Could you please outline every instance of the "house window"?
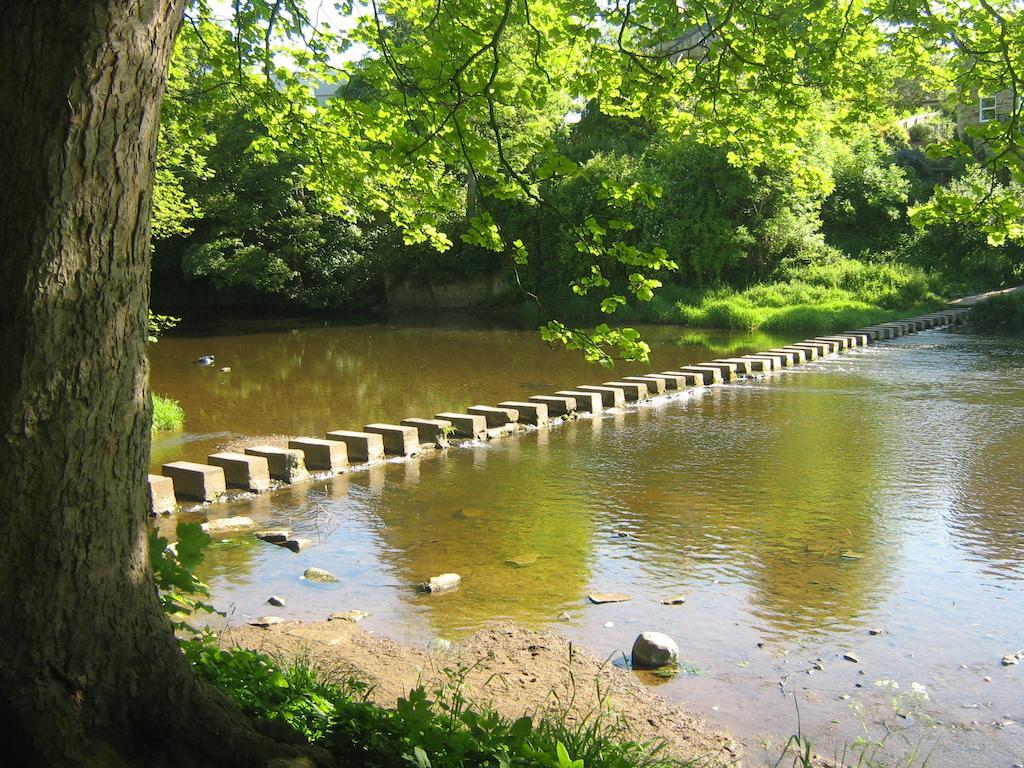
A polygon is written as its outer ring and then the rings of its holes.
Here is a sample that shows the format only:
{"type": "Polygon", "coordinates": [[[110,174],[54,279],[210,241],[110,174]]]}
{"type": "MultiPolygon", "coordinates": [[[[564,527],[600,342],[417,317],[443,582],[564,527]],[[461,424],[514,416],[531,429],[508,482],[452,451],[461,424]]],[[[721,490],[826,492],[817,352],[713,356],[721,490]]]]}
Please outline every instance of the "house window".
{"type": "Polygon", "coordinates": [[[985,123],[990,121],[996,119],[996,96],[981,97],[979,101],[979,123],[985,123]]]}

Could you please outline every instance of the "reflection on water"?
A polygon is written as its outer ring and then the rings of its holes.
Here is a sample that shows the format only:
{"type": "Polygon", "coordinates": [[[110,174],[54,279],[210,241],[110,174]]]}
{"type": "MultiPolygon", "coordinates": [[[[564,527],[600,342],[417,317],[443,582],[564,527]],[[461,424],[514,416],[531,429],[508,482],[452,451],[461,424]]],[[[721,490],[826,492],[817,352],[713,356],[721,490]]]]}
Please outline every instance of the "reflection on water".
{"type": "MultiPolygon", "coordinates": [[[[791,694],[800,695],[804,729],[820,740],[848,740],[860,732],[846,701],[878,702],[872,681],[883,678],[927,686],[931,714],[946,727],[930,765],[1010,765],[1024,755],[1021,667],[999,667],[1000,656],[1024,646],[1024,417],[1024,343],[947,332],[928,332],[761,379],[689,393],[683,397],[417,461],[387,465],[215,509],[217,513],[246,514],[321,541],[301,554],[242,540],[216,545],[203,569],[219,605],[233,608],[235,621],[267,612],[265,598],[275,593],[289,600],[281,615],[314,619],[345,608],[371,611],[364,626],[408,642],[465,634],[493,617],[556,627],[601,655],[628,648],[638,631],[658,629],[676,638],[686,659],[704,672],[672,681],[660,690],[695,706],[752,742],[763,733],[787,734],[796,726],[791,694]],[[418,594],[413,585],[446,570],[462,574],[459,591],[438,597],[418,594]],[[585,601],[588,591],[622,591],[634,596],[631,602],[597,606],[585,601]],[[298,578],[309,564],[337,573],[337,585],[312,585],[298,578]],[[662,606],[664,597],[687,594],[683,606],[662,606]],[[859,665],[841,660],[845,651],[857,653],[859,665]],[[804,672],[819,657],[825,671],[804,672]]],[[[398,342],[380,328],[372,345],[335,356],[386,394],[347,395],[346,408],[434,406],[425,362],[407,330],[398,342]],[[384,349],[424,365],[420,375],[358,357],[384,349]]],[[[483,364],[485,346],[516,334],[468,331],[464,341],[448,341],[453,375],[444,382],[446,402],[493,401],[518,394],[487,372],[477,377],[486,392],[470,394],[461,372],[483,364]]],[[[601,379],[563,356],[527,355],[514,342],[502,356],[502,376],[538,386],[601,379]]],[[[666,337],[658,349],[660,369],[709,354],[706,350],[672,348],[666,337]]],[[[331,404],[331,382],[312,386],[331,404]]],[[[304,363],[284,378],[296,382],[306,376],[304,363]]]]}

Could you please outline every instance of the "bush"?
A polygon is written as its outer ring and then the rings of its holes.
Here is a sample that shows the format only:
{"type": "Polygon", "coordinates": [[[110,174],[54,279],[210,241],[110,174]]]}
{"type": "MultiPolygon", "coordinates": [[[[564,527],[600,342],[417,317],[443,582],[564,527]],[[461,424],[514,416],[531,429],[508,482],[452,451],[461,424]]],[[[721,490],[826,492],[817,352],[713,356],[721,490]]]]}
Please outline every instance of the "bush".
{"type": "Polygon", "coordinates": [[[998,295],[978,303],[973,309],[970,315],[971,322],[979,329],[989,331],[1009,332],[1024,335],[1024,292],[1017,291],[1009,294],[998,295]]]}
{"type": "Polygon", "coordinates": [[[152,396],[153,404],[152,432],[181,430],[184,426],[185,414],[179,402],[175,400],[163,397],[154,393],[152,396]]]}

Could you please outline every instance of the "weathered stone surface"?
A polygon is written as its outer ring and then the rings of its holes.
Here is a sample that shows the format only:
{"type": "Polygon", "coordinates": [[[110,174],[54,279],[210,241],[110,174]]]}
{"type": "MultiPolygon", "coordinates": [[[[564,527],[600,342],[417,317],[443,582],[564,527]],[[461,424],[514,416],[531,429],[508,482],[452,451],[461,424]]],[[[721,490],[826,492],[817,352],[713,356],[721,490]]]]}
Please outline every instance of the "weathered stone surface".
{"type": "Polygon", "coordinates": [[[832,354],[832,346],[824,342],[817,342],[817,343],[806,341],[792,344],[791,347],[800,348],[808,350],[813,350],[818,358],[824,357],[832,354]]]}
{"type": "Polygon", "coordinates": [[[724,381],[733,381],[739,376],[738,367],[735,363],[711,362],[701,363],[699,367],[714,368],[719,370],[724,381]]]}
{"type": "Polygon", "coordinates": [[[724,358],[716,359],[713,363],[726,363],[734,365],[737,373],[743,375],[749,375],[763,370],[763,366],[749,359],[737,358],[724,358]]]}
{"type": "Polygon", "coordinates": [[[262,457],[267,460],[270,476],[275,479],[288,483],[295,483],[309,479],[309,474],[306,468],[302,452],[298,450],[280,448],[266,445],[245,447],[245,455],[262,457]]]}
{"type": "Polygon", "coordinates": [[[420,590],[429,593],[437,593],[450,591],[458,588],[461,582],[461,575],[454,573],[444,573],[431,578],[426,582],[420,585],[420,590]]]}
{"type": "Polygon", "coordinates": [[[623,390],[625,397],[628,402],[632,402],[648,398],[649,390],[647,383],[623,381],[614,381],[610,382],[604,382],[601,386],[617,388],[623,390]]]}
{"type": "Polygon", "coordinates": [[[446,445],[447,441],[445,431],[452,426],[450,421],[439,419],[408,418],[401,421],[401,425],[413,428],[417,430],[419,443],[423,444],[446,445]]]}
{"type": "Polygon", "coordinates": [[[269,543],[278,544],[290,538],[292,533],[287,529],[269,529],[256,532],[255,536],[260,539],[269,543]]]}
{"type": "Polygon", "coordinates": [[[517,423],[519,419],[519,414],[517,410],[513,408],[505,408],[483,405],[477,405],[467,408],[467,412],[471,415],[484,417],[488,428],[499,428],[511,424],[517,423]]]}
{"type": "Polygon", "coordinates": [[[338,578],[333,574],[326,570],[315,567],[308,567],[303,574],[304,578],[310,581],[320,583],[330,583],[337,582],[338,578]]]}
{"type": "Polygon", "coordinates": [[[539,556],[535,553],[527,553],[517,555],[505,561],[505,564],[514,568],[525,568],[536,564],[539,556]]]}
{"type": "Polygon", "coordinates": [[[666,373],[657,373],[653,374],[648,374],[643,377],[646,379],[654,379],[663,381],[665,391],[673,391],[685,389],[688,386],[686,377],[679,375],[674,375],[666,373]]]}
{"type": "Polygon", "coordinates": [[[482,416],[465,413],[445,412],[443,413],[435,414],[435,418],[449,421],[454,429],[455,436],[479,440],[486,439],[487,420],[482,416]]]}
{"type": "Polygon", "coordinates": [[[279,542],[275,542],[277,545],[296,553],[303,551],[315,545],[315,540],[307,538],[289,538],[279,542]]]}
{"type": "Polygon", "coordinates": [[[827,344],[832,353],[837,353],[843,351],[848,348],[848,344],[841,340],[832,338],[816,337],[807,341],[827,344]]]}
{"type": "Polygon", "coordinates": [[[600,413],[604,410],[601,393],[572,390],[561,390],[554,393],[558,396],[573,398],[576,404],[576,410],[579,412],[600,413]]]}
{"type": "Polygon", "coordinates": [[[533,402],[519,401],[505,401],[498,404],[499,407],[516,409],[519,414],[519,422],[542,426],[548,423],[549,417],[548,408],[546,404],[533,402]]]}
{"type": "Polygon", "coordinates": [[[609,592],[611,593],[592,593],[588,595],[588,599],[595,604],[600,604],[622,602],[632,600],[631,596],[621,593],[609,592]]]}
{"type": "Polygon", "coordinates": [[[226,492],[226,483],[223,469],[219,467],[192,462],[180,461],[164,464],[162,468],[162,474],[172,479],[176,498],[185,498],[207,502],[214,501],[226,492]]]}
{"type": "Polygon", "coordinates": [[[763,358],[767,357],[773,359],[776,364],[776,368],[790,367],[800,362],[795,352],[768,351],[759,353],[753,357],[763,358]]]}
{"type": "Polygon", "coordinates": [[[658,632],[643,632],[635,639],[631,653],[631,663],[634,668],[643,669],[655,669],[677,663],[679,656],[679,647],[668,635],[658,632]]]}
{"type": "Polygon", "coordinates": [[[404,457],[416,455],[419,451],[420,442],[418,429],[412,426],[381,423],[374,423],[363,426],[366,433],[375,433],[381,435],[383,442],[385,454],[393,456],[404,457]]]}
{"type": "Polygon", "coordinates": [[[350,610],[348,611],[344,611],[331,613],[328,617],[328,621],[347,621],[353,623],[357,623],[367,617],[369,613],[358,610],[350,610]]]}
{"type": "Polygon", "coordinates": [[[260,627],[267,627],[278,624],[284,623],[284,619],[277,616],[263,616],[250,620],[248,623],[253,626],[260,627]]]}
{"type": "Polygon", "coordinates": [[[602,404],[604,408],[622,407],[626,401],[625,393],[623,389],[609,386],[587,385],[582,385],[575,388],[576,391],[588,392],[592,392],[600,395],[602,399],[602,404]]]}
{"type": "Polygon", "coordinates": [[[685,603],[687,598],[683,595],[677,595],[662,600],[662,604],[667,605],[681,605],[685,603]]]}
{"type": "Polygon", "coordinates": [[[288,443],[289,449],[301,451],[306,469],[337,473],[345,470],[348,465],[348,458],[347,447],[344,442],[310,437],[292,438],[288,443]]]}
{"type": "Polygon", "coordinates": [[[577,407],[576,399],[572,397],[549,395],[535,395],[528,398],[529,402],[534,402],[546,405],[548,409],[549,416],[556,417],[566,415],[575,411],[577,407]]]}
{"type": "Polygon", "coordinates": [[[622,382],[638,383],[646,386],[648,394],[652,395],[665,393],[666,385],[664,379],[644,376],[627,376],[622,378],[622,382]]]}
{"type": "Polygon", "coordinates": [[[700,365],[701,366],[694,365],[692,366],[686,366],[679,369],[681,373],[695,374],[700,376],[702,385],[710,385],[723,382],[724,378],[721,369],[700,365]]]}
{"type": "Polygon", "coordinates": [[[843,658],[848,661],[855,663],[859,663],[859,657],[855,653],[851,652],[847,652],[843,654],[843,658]]]}
{"type": "Polygon", "coordinates": [[[759,353],[755,354],[746,355],[736,359],[748,361],[754,363],[754,372],[768,372],[780,369],[789,361],[784,361],[782,357],[769,354],[770,353],[759,353]]]}
{"type": "Polygon", "coordinates": [[[208,455],[208,464],[223,468],[227,486],[245,489],[254,492],[264,492],[270,488],[271,480],[267,459],[261,456],[253,456],[231,452],[220,452],[208,455]]]}
{"type": "Polygon", "coordinates": [[[682,370],[677,371],[664,371],[659,375],[670,376],[683,381],[686,387],[700,387],[704,385],[704,375],[699,373],[689,372],[682,370]]]}
{"type": "Polygon", "coordinates": [[[151,515],[169,514],[176,509],[177,504],[174,492],[173,479],[160,475],[148,474],[148,489],[149,511],[151,515]]]}
{"type": "Polygon", "coordinates": [[[220,518],[208,521],[202,524],[203,531],[212,536],[222,536],[250,530],[256,526],[256,523],[250,518],[246,516],[234,516],[232,517],[220,518]]]}
{"type": "Polygon", "coordinates": [[[385,455],[383,439],[381,434],[346,430],[337,430],[326,433],[326,439],[335,440],[345,444],[349,461],[368,462],[384,461],[385,455]]]}

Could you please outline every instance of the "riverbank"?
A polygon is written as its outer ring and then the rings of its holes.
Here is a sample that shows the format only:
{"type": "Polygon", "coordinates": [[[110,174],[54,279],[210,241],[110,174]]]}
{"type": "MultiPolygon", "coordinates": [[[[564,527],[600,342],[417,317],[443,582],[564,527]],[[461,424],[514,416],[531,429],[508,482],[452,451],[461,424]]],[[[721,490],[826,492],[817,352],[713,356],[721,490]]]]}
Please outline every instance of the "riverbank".
{"type": "Polygon", "coordinates": [[[266,627],[240,626],[221,634],[222,645],[260,651],[286,662],[302,659],[321,670],[341,670],[370,683],[373,703],[392,708],[416,686],[423,684],[428,692],[455,685],[468,701],[514,719],[524,715],[562,719],[571,725],[584,724],[602,712],[602,726],[617,738],[641,742],[664,742],[667,755],[689,764],[716,768],[741,764],[740,746],[730,736],[712,728],[699,716],[656,695],[629,672],[607,660],[603,661],[554,632],[532,630],[510,623],[492,623],[459,643],[435,642],[429,651],[405,646],[361,630],[354,622],[341,619],[323,622],[287,622],[266,627]]]}

